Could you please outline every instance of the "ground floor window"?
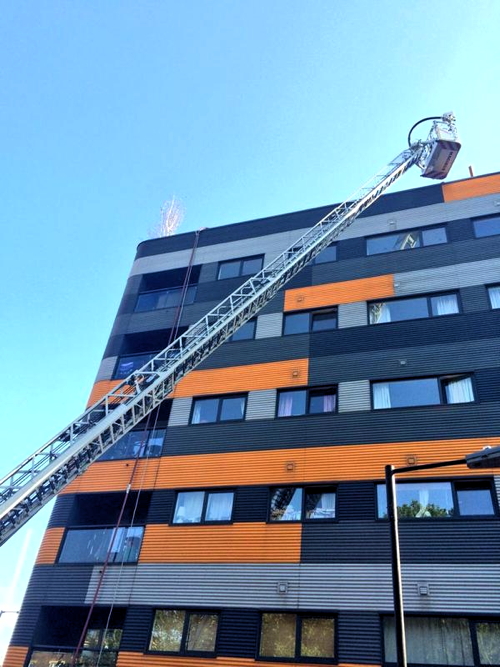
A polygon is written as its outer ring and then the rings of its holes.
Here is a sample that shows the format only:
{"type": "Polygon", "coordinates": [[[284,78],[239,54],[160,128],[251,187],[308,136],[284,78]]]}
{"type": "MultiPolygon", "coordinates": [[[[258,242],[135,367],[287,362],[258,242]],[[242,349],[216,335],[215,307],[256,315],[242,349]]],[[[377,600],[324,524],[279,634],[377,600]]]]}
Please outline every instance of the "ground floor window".
{"type": "MultiPolygon", "coordinates": [[[[115,667],[117,659],[117,652],[120,645],[122,633],[121,629],[97,629],[90,628],[87,632],[82,649],[75,664],[79,667],[115,667]]],[[[71,649],[67,650],[58,650],[34,649],[29,662],[29,667],[70,667],[73,657],[73,652],[71,649]]]]}
{"type": "Polygon", "coordinates": [[[180,654],[197,655],[213,655],[215,652],[219,613],[212,612],[171,609],[156,609],[149,647],[150,651],[164,652],[180,654]]]}
{"type": "Polygon", "coordinates": [[[262,613],[262,619],[259,652],[259,658],[284,658],[307,661],[309,659],[330,660],[335,658],[335,617],[320,614],[262,613]]]}

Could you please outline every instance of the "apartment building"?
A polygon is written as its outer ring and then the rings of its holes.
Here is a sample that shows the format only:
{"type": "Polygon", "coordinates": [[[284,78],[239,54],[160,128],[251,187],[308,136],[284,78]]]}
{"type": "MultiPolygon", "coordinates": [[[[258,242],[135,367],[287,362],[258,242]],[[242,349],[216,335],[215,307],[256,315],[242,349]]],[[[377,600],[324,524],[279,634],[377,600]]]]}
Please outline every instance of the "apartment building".
{"type": "MultiPolygon", "coordinates": [[[[179,384],[157,412],[108,451],[58,497],[41,547],[7,657],[5,667],[59,667],[70,664],[76,648],[81,648],[76,664],[127,667],[269,666],[277,664],[394,665],[396,661],[393,618],[390,542],[383,477],[386,463],[398,466],[457,458],[500,440],[500,173],[385,195],[281,291],[266,307],[179,384]]],[[[409,661],[412,665],[500,665],[500,478],[491,470],[473,471],[458,466],[407,475],[397,483],[409,661]]],[[[176,332],[182,332],[321,218],[330,206],[140,243],[89,403],[94,401],[165,346],[176,332]]]]}

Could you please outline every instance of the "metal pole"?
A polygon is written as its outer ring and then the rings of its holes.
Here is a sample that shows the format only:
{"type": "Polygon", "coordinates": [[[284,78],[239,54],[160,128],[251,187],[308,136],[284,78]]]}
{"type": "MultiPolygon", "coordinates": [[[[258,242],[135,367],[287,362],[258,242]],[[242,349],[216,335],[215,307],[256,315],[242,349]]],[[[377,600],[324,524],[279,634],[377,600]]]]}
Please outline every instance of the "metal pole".
{"type": "Polygon", "coordinates": [[[391,545],[391,558],[395,623],[396,645],[397,663],[398,667],[407,667],[406,642],[405,634],[404,607],[402,586],[401,565],[399,539],[397,506],[396,495],[396,488],[395,469],[393,465],[385,465],[385,473],[387,500],[387,508],[390,525],[391,545]]]}

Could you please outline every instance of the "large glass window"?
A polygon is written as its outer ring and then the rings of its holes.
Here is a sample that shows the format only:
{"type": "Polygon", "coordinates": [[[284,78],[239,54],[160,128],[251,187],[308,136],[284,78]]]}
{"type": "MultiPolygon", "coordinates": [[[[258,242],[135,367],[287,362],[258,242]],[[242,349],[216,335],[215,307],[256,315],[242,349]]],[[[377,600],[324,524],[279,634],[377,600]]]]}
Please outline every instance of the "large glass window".
{"type": "Polygon", "coordinates": [[[389,234],[375,236],[367,239],[367,254],[371,255],[410,249],[446,243],[447,241],[446,228],[442,226],[426,229],[408,230],[389,234]]]}
{"type": "MultiPolygon", "coordinates": [[[[403,519],[408,518],[428,518],[491,516],[495,514],[491,484],[487,481],[475,481],[461,480],[459,481],[433,481],[397,482],[397,496],[398,516],[403,519]]],[[[387,504],[385,484],[378,484],[377,491],[378,518],[387,519],[387,504]]]]}
{"type": "Polygon", "coordinates": [[[182,299],[183,289],[182,287],[150,291],[139,294],[135,309],[136,312],[141,312],[166,308],[176,307],[182,304],[187,305],[193,303],[196,295],[196,285],[191,285],[186,288],[184,299],[182,299]]]}
{"type": "Polygon", "coordinates": [[[219,280],[228,278],[232,278],[242,276],[253,275],[257,273],[262,269],[263,263],[263,257],[262,255],[256,256],[221,262],[219,263],[218,278],[219,280]]]}
{"type": "Polygon", "coordinates": [[[245,340],[250,340],[255,338],[256,324],[256,319],[252,319],[247,322],[240,327],[236,332],[229,337],[228,342],[231,342],[245,340]]]}
{"type": "Polygon", "coordinates": [[[67,530],[62,549],[59,558],[59,563],[100,563],[106,560],[108,552],[110,552],[109,563],[128,563],[137,562],[142,542],[144,529],[141,525],[132,527],[121,527],[117,529],[108,527],[98,528],[71,529],[67,530]]]}
{"type": "Polygon", "coordinates": [[[380,301],[369,304],[369,320],[370,324],[379,324],[398,321],[441,316],[446,315],[459,313],[458,296],[454,293],[420,297],[411,297],[389,301],[380,301]]]}
{"type": "Polygon", "coordinates": [[[185,524],[217,522],[226,522],[231,520],[233,507],[234,495],[234,491],[181,491],[177,495],[173,524],[185,524]]]}
{"type": "MultiPolygon", "coordinates": [[[[115,667],[117,659],[117,652],[119,648],[122,634],[122,630],[110,628],[106,629],[98,629],[90,628],[87,632],[84,641],[81,653],[80,653],[76,664],[83,667],[115,667]]],[[[32,653],[28,667],[69,667],[72,663],[73,655],[73,651],[69,650],[39,650],[35,649],[32,653]]]]}
{"type": "Polygon", "coordinates": [[[100,461],[134,458],[142,458],[157,457],[161,455],[166,429],[155,429],[147,431],[142,430],[132,431],[128,433],[119,440],[98,459],[100,461]]]}
{"type": "Polygon", "coordinates": [[[336,261],[337,257],[337,244],[331,244],[323,250],[312,260],[312,264],[319,264],[336,261]]]}
{"type": "Polygon", "coordinates": [[[271,491],[270,506],[270,520],[279,522],[288,521],[335,519],[336,513],[336,492],[334,488],[318,486],[319,487],[286,487],[276,488],[271,491]]]}
{"type": "Polygon", "coordinates": [[[149,352],[149,353],[129,355],[120,356],[118,360],[114,375],[114,379],[123,379],[127,377],[136,370],[140,369],[142,367],[155,356],[159,352],[149,352]]]}
{"type": "Polygon", "coordinates": [[[484,237],[489,236],[496,235],[500,234],[500,215],[489,216],[491,217],[478,218],[473,221],[474,229],[476,237],[484,237]]]}
{"type": "Polygon", "coordinates": [[[304,333],[337,329],[337,308],[329,308],[325,309],[312,311],[300,311],[285,314],[283,320],[283,335],[289,335],[299,333],[304,333]]]}
{"type": "Polygon", "coordinates": [[[213,612],[180,610],[175,608],[167,610],[156,610],[149,646],[150,651],[184,654],[198,654],[203,655],[214,654],[215,650],[218,624],[218,614],[213,612]]]}
{"type": "Polygon", "coordinates": [[[492,309],[500,309],[500,286],[492,286],[488,288],[488,293],[492,309]]]}
{"type": "Polygon", "coordinates": [[[396,380],[384,382],[372,382],[373,409],[383,409],[432,405],[465,403],[474,402],[475,399],[471,376],[461,376],[440,377],[406,380],[396,380]]]}
{"type": "Polygon", "coordinates": [[[244,419],[246,403],[246,395],[229,395],[215,398],[195,398],[193,402],[193,408],[191,418],[191,424],[198,424],[240,420],[244,419]]]}
{"type": "Polygon", "coordinates": [[[329,660],[335,658],[335,617],[320,614],[262,613],[261,633],[259,648],[259,658],[284,658],[300,660],[314,659],[314,661],[329,660]]]}
{"type": "Polygon", "coordinates": [[[310,414],[331,413],[336,411],[336,390],[333,386],[324,388],[298,389],[283,390],[278,393],[278,403],[277,416],[280,418],[310,414]]]}

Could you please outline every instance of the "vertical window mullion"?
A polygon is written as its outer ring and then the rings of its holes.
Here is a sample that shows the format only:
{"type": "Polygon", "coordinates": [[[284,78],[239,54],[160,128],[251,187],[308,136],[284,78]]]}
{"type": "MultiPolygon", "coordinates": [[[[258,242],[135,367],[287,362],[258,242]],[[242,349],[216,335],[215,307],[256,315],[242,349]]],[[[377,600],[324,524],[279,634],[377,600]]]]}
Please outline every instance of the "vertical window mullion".
{"type": "Polygon", "coordinates": [[[186,647],[190,616],[191,612],[186,609],[184,616],[184,622],[180,647],[179,654],[186,654],[186,647]]]}
{"type": "Polygon", "coordinates": [[[469,630],[471,639],[473,658],[475,665],[481,665],[480,658],[479,647],[477,639],[476,628],[476,623],[473,619],[469,619],[469,630]]]}
{"type": "Polygon", "coordinates": [[[296,660],[301,658],[301,650],[302,628],[302,617],[297,613],[296,622],[296,636],[295,655],[296,660]]]}
{"type": "Polygon", "coordinates": [[[216,400],[218,400],[217,414],[216,419],[216,423],[220,422],[221,418],[222,406],[223,399],[221,398],[220,398],[216,400]]]}
{"type": "Polygon", "coordinates": [[[209,494],[205,491],[204,492],[204,497],[203,502],[200,522],[203,523],[205,522],[206,511],[208,499],[209,494]]]}
{"type": "Polygon", "coordinates": [[[459,508],[458,497],[455,483],[453,481],[451,484],[452,497],[453,501],[453,514],[454,518],[461,516],[460,513],[459,508]]]}

